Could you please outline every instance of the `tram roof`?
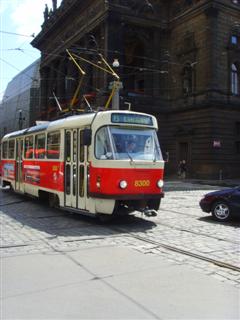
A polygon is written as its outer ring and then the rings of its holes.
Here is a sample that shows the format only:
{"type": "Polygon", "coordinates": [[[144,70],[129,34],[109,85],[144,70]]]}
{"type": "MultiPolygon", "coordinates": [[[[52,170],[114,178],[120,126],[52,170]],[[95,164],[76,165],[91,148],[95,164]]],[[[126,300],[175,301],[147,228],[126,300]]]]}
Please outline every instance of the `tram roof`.
{"type": "Polygon", "coordinates": [[[47,129],[52,131],[53,130],[61,129],[66,128],[66,129],[71,128],[77,128],[80,126],[78,125],[85,126],[90,125],[96,113],[94,112],[95,113],[90,113],[79,115],[70,116],[65,118],[59,119],[49,123],[48,127],[47,129]]]}
{"type": "Polygon", "coordinates": [[[107,111],[94,112],[83,114],[70,116],[60,119],[49,122],[47,121],[32,127],[13,132],[8,134],[3,137],[2,141],[9,139],[17,137],[22,135],[26,135],[35,133],[43,131],[52,131],[67,128],[65,129],[72,128],[79,128],[79,124],[81,124],[81,126],[87,126],[91,124],[93,120],[96,115],[101,115],[101,117],[107,114],[118,113],[134,113],[143,114],[141,113],[123,110],[109,110],[107,111]]]}

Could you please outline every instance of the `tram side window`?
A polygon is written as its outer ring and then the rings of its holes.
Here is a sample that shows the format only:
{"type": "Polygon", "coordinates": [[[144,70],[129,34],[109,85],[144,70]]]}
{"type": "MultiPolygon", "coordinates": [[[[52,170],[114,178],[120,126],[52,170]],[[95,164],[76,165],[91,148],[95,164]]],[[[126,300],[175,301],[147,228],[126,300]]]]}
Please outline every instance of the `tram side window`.
{"type": "Polygon", "coordinates": [[[37,136],[36,134],[35,141],[35,158],[38,159],[44,159],[45,157],[46,152],[45,145],[45,134],[38,134],[37,136]]]}
{"type": "Polygon", "coordinates": [[[4,143],[3,141],[2,148],[2,159],[6,159],[7,157],[7,141],[5,141],[4,143]]]}
{"type": "Polygon", "coordinates": [[[8,143],[8,158],[10,159],[14,159],[14,154],[15,144],[15,140],[10,140],[8,143]]]}
{"type": "Polygon", "coordinates": [[[113,155],[111,148],[108,131],[107,127],[103,127],[97,131],[95,142],[95,155],[97,159],[111,159],[113,155]]]}
{"type": "Polygon", "coordinates": [[[60,132],[56,132],[52,133],[48,133],[47,138],[47,158],[50,159],[59,159],[60,151],[60,132]]]}
{"type": "Polygon", "coordinates": [[[32,159],[33,157],[33,136],[28,136],[30,137],[26,137],[25,140],[24,155],[25,159],[32,159]]]}

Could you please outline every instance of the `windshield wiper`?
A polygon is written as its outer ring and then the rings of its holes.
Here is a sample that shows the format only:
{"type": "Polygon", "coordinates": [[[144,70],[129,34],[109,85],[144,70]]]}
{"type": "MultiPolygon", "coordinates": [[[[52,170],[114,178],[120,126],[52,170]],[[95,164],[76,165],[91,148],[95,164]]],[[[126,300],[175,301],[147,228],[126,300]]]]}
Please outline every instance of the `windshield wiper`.
{"type": "Polygon", "coordinates": [[[156,160],[157,157],[156,152],[156,148],[154,146],[154,153],[153,162],[156,162],[157,158],[156,160]]]}
{"type": "Polygon", "coordinates": [[[126,151],[127,154],[131,162],[133,162],[133,158],[132,157],[129,153],[129,152],[126,151]]]}

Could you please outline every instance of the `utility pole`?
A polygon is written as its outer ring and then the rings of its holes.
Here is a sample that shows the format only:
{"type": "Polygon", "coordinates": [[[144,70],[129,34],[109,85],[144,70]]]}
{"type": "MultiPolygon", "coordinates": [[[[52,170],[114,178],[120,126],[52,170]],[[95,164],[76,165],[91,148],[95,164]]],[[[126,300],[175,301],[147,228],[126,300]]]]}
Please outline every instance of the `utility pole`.
{"type": "Polygon", "coordinates": [[[112,97],[112,109],[115,110],[119,110],[119,105],[120,97],[119,92],[121,88],[122,90],[123,86],[123,85],[121,81],[117,80],[116,80],[112,82],[110,82],[109,89],[113,89],[114,87],[114,93],[112,97]]]}

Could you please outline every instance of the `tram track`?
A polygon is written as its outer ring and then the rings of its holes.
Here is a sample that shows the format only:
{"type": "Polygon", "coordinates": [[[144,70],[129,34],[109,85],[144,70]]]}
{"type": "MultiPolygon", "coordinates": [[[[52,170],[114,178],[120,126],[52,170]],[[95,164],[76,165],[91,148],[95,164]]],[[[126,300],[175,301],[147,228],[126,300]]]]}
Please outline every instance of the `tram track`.
{"type": "Polygon", "coordinates": [[[183,232],[185,232],[193,234],[199,236],[208,237],[206,238],[214,239],[220,241],[228,242],[229,243],[236,244],[240,245],[240,241],[233,241],[229,239],[217,237],[217,236],[210,235],[206,233],[204,233],[197,231],[192,231],[188,229],[186,229],[179,227],[179,228],[166,223],[158,222],[155,223],[158,225],[159,225],[170,228],[171,229],[183,232]]]}
{"type": "Polygon", "coordinates": [[[0,203],[0,207],[8,206],[17,204],[22,203],[28,202],[28,200],[21,200],[17,201],[9,202],[1,204],[0,203]]]}
{"type": "MultiPolygon", "coordinates": [[[[155,245],[155,249],[156,248],[160,247],[165,249],[166,250],[174,252],[190,257],[203,261],[208,262],[220,267],[235,271],[240,272],[240,267],[237,266],[232,264],[202,255],[192,252],[173,246],[160,242],[154,240],[148,239],[142,236],[136,235],[131,232],[127,234],[135,239],[139,240],[143,242],[155,245]]],[[[112,229],[118,232],[122,232],[127,233],[125,232],[128,231],[121,228],[117,228],[115,227],[112,229]]]]}

